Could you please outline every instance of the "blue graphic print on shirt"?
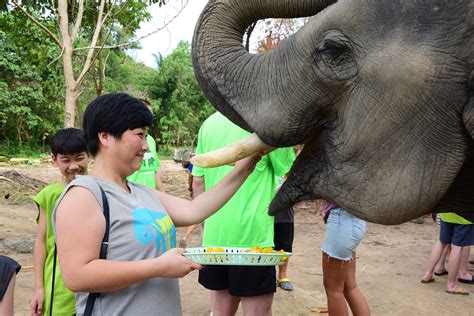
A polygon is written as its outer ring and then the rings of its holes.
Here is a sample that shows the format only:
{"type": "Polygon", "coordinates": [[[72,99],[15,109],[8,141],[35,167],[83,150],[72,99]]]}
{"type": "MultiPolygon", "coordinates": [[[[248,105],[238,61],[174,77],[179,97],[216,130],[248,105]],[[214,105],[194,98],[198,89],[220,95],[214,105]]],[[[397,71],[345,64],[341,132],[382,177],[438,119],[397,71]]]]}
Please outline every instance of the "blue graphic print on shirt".
{"type": "Polygon", "coordinates": [[[142,208],[133,210],[134,229],[134,233],[136,237],[141,243],[146,244],[154,242],[159,255],[167,251],[168,249],[176,247],[176,229],[170,217],[164,213],[153,211],[147,208],[142,208]]]}

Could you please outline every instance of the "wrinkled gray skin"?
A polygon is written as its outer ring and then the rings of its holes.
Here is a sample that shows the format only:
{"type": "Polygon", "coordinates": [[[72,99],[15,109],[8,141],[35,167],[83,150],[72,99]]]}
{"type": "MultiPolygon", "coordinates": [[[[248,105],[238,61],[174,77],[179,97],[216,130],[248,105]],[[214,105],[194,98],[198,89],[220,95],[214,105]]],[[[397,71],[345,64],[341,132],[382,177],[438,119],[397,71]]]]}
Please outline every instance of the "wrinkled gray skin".
{"type": "Polygon", "coordinates": [[[230,0],[211,0],[203,11],[196,27],[193,43],[193,63],[199,83],[214,106],[241,127],[257,133],[264,142],[280,148],[304,142],[306,146],[296,162],[288,179],[271,204],[270,214],[282,211],[301,199],[320,198],[332,201],[367,221],[385,224],[395,224],[407,221],[434,210],[458,211],[468,218],[474,218],[474,74],[474,0],[352,0],[343,1],[277,0],[240,1],[230,0]],[[242,45],[242,37],[247,26],[256,20],[269,17],[298,17],[315,15],[305,26],[271,52],[259,55],[249,54],[242,45]]]}

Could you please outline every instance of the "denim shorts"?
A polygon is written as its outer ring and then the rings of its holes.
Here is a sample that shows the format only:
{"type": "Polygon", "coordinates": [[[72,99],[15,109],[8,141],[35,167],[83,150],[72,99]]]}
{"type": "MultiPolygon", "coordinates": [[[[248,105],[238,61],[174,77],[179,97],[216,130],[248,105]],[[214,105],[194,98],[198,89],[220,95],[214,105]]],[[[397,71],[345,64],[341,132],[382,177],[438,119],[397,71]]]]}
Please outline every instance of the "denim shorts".
{"type": "Polygon", "coordinates": [[[451,244],[455,246],[462,247],[474,245],[474,224],[466,225],[457,224],[445,222],[441,220],[440,227],[440,241],[444,244],[451,244]]]}
{"type": "Polygon", "coordinates": [[[347,261],[352,259],[352,253],[356,251],[356,249],[365,233],[366,227],[366,223],[365,221],[354,216],[341,208],[336,208],[331,210],[327,221],[327,225],[323,242],[322,251],[329,256],[340,260],[347,261]]]}

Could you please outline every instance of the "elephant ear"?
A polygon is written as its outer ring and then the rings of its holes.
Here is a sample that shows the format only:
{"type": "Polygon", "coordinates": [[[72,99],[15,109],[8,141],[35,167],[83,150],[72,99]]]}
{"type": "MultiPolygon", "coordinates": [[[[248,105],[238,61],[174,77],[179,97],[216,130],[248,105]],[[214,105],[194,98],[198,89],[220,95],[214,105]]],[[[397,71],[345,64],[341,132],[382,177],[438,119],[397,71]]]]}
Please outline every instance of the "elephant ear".
{"type": "Polygon", "coordinates": [[[468,89],[470,94],[470,98],[463,112],[463,121],[466,128],[472,139],[474,140],[474,71],[473,69],[469,78],[468,85],[468,89]]]}

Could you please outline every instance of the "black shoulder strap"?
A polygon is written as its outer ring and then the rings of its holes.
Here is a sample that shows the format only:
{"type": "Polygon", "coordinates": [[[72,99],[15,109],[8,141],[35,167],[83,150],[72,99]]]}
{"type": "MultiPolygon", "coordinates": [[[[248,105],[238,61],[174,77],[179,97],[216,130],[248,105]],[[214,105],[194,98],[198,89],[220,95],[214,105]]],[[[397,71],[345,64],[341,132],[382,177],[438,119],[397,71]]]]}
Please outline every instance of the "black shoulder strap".
{"type": "Polygon", "coordinates": [[[52,279],[51,284],[51,288],[50,307],[50,314],[48,315],[52,316],[53,314],[53,305],[54,295],[55,277],[56,272],[57,256],[57,247],[55,242],[54,254],[53,265],[52,279]]]}
{"type": "MultiPolygon", "coordinates": [[[[104,191],[99,185],[101,192],[103,204],[103,211],[106,222],[104,236],[101,245],[100,254],[99,259],[106,259],[108,245],[109,233],[110,224],[109,211],[109,207],[107,198],[104,191]]],[[[92,315],[92,312],[96,298],[99,297],[100,293],[90,293],[88,297],[86,307],[84,312],[84,316],[88,316],[92,315]]]]}

